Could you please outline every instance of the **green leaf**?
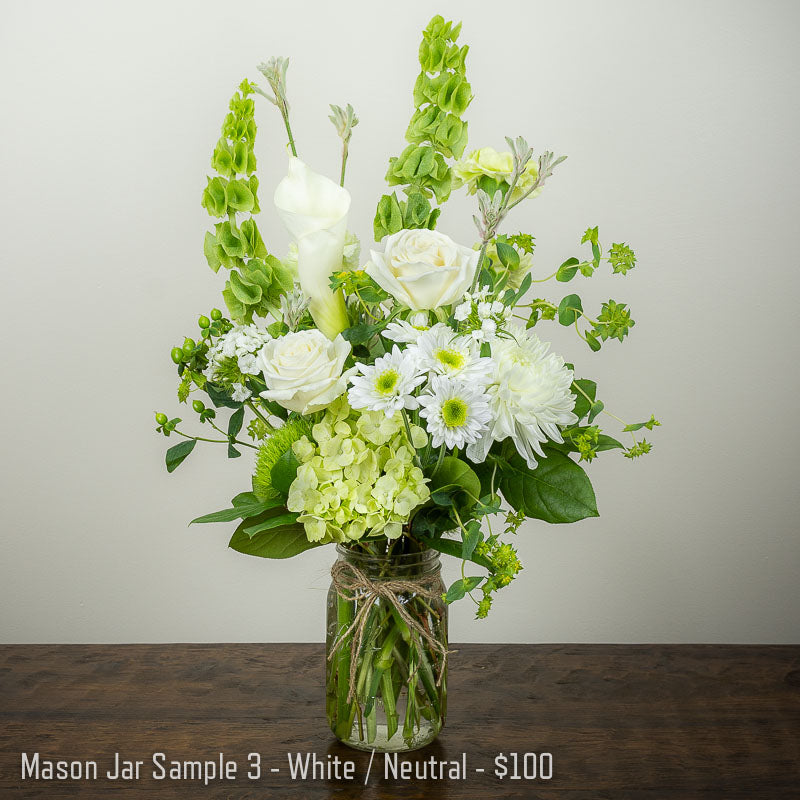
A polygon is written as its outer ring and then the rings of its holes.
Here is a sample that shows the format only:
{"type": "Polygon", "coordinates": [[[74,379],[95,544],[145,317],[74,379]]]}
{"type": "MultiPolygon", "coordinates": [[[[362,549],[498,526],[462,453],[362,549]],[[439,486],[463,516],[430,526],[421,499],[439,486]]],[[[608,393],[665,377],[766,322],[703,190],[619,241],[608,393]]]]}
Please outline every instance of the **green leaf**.
{"type": "Polygon", "coordinates": [[[284,496],[288,496],[289,490],[292,483],[295,480],[299,463],[296,457],[291,449],[287,449],[277,460],[271,470],[271,478],[272,486],[284,496]]]}
{"type": "Polygon", "coordinates": [[[481,486],[479,478],[469,465],[457,457],[447,455],[443,460],[438,470],[432,477],[429,487],[432,492],[438,489],[455,486],[466,492],[471,502],[475,502],[481,495],[481,486]]]}
{"type": "Polygon", "coordinates": [[[363,344],[373,337],[373,335],[381,330],[385,327],[383,323],[373,325],[361,323],[342,331],[342,337],[348,341],[353,345],[363,344]]]}
{"type": "Polygon", "coordinates": [[[226,391],[212,383],[206,383],[205,390],[215,407],[240,408],[243,403],[232,400],[230,396],[226,391]]]}
{"type": "Polygon", "coordinates": [[[241,452],[235,448],[233,444],[229,441],[228,446],[227,455],[229,459],[237,458],[241,456],[241,452]]]}
{"type": "Polygon", "coordinates": [[[571,388],[576,400],[573,410],[579,420],[586,416],[595,402],[597,389],[597,383],[588,379],[575,379],[571,388]],[[591,398],[591,403],[584,394],[591,398]],[[582,391],[580,391],[575,387],[579,387],[582,391]]]}
{"type": "MultiPolygon", "coordinates": [[[[237,519],[246,519],[260,514],[269,509],[283,505],[282,501],[278,500],[272,500],[263,502],[256,500],[249,502],[236,503],[236,498],[233,499],[233,508],[228,508],[201,516],[192,520],[189,524],[211,523],[218,522],[228,522],[237,519]]],[[[249,497],[255,498],[254,493],[242,493],[249,497]]]]}
{"type": "Polygon", "coordinates": [[[466,530],[462,530],[462,558],[466,560],[470,559],[478,543],[482,537],[480,523],[476,520],[472,520],[466,524],[466,530]]]}
{"type": "Polygon", "coordinates": [[[546,458],[540,461],[536,469],[531,470],[517,453],[507,461],[497,461],[501,471],[500,488],[507,502],[517,511],[522,511],[528,516],[554,524],[574,522],[589,517],[599,516],[594,492],[588,477],[582,468],[565,454],[548,448],[546,458]]]}
{"type": "Polygon", "coordinates": [[[563,298],[558,307],[558,315],[559,323],[564,326],[573,325],[583,312],[581,300],[579,296],[574,293],[563,298]]]}
{"type": "Polygon", "coordinates": [[[185,459],[192,451],[197,443],[197,439],[187,439],[171,447],[166,451],[165,460],[166,466],[168,473],[172,473],[185,459]]]}
{"type": "Polygon", "coordinates": [[[591,424],[596,417],[604,408],[604,403],[601,401],[597,401],[591,406],[588,417],[588,422],[591,424]]]}
{"type": "Polygon", "coordinates": [[[229,543],[229,547],[239,552],[264,558],[282,559],[291,557],[320,545],[320,542],[309,542],[302,525],[298,524],[289,525],[255,534],[251,539],[244,530],[244,522],[238,526],[229,543]]]}
{"type": "Polygon", "coordinates": [[[467,592],[471,591],[479,585],[484,579],[478,576],[469,576],[464,579],[459,579],[450,586],[445,596],[445,601],[449,604],[461,599],[465,596],[467,592]]]}
{"type": "Polygon", "coordinates": [[[240,406],[229,418],[228,427],[228,435],[230,439],[235,439],[241,430],[243,424],[244,414],[244,407],[240,406]]]}
{"type": "Polygon", "coordinates": [[[497,254],[502,264],[511,271],[515,271],[519,268],[520,260],[519,254],[513,246],[499,240],[496,244],[497,254]]]}
{"type": "Polygon", "coordinates": [[[297,521],[298,514],[294,512],[286,512],[270,516],[260,521],[254,522],[243,526],[243,531],[251,538],[256,535],[272,529],[294,525],[297,521]]]}
{"type": "Polygon", "coordinates": [[[562,263],[558,269],[556,275],[556,280],[560,282],[568,282],[574,277],[578,270],[579,261],[576,257],[571,257],[562,263]]]}

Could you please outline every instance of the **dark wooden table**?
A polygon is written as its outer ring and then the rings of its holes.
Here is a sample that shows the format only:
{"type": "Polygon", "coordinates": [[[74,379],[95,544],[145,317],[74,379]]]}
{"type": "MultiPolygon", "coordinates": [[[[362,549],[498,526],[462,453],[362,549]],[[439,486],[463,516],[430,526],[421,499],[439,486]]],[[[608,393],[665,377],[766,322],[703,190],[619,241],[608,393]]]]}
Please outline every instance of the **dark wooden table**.
{"type": "Polygon", "coordinates": [[[406,756],[413,770],[423,763],[466,760],[467,778],[385,780],[383,756],[375,755],[367,785],[363,785],[370,757],[335,743],[325,723],[321,646],[308,644],[14,646],[0,646],[0,798],[114,797],[149,798],[473,798],[509,798],[575,800],[769,799],[800,798],[800,646],[462,645],[451,660],[448,724],[439,739],[427,749],[406,756]],[[163,753],[166,761],[219,761],[219,754],[238,765],[236,780],[153,779],[153,753],[163,753]],[[315,753],[326,765],[336,758],[355,761],[355,779],[290,780],[287,754],[315,753]],[[96,761],[98,780],[21,779],[23,751],[31,762],[38,751],[42,776],[45,760],[96,761]],[[495,758],[504,753],[509,771],[517,752],[520,775],[552,756],[553,772],[550,780],[497,778],[495,758]],[[115,752],[124,760],[142,762],[139,780],[109,780],[104,773],[114,767],[115,752]],[[248,780],[248,754],[260,754],[262,778],[248,780]]]}

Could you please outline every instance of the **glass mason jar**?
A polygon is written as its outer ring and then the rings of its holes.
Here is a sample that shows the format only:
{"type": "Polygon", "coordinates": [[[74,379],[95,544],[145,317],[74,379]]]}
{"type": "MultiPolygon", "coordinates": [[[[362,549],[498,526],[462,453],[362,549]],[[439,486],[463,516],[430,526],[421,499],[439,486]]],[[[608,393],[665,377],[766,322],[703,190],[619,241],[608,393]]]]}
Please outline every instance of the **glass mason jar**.
{"type": "Polygon", "coordinates": [[[391,581],[419,582],[421,591],[413,591],[407,585],[392,593],[414,624],[409,625],[386,595],[360,586],[346,592],[343,598],[332,583],[328,594],[327,607],[326,709],[330,727],[338,739],[353,748],[383,752],[406,751],[421,748],[435,739],[445,722],[446,696],[447,607],[441,596],[445,590],[441,577],[439,555],[434,549],[401,554],[374,554],[338,544],[338,560],[358,569],[363,576],[377,587],[391,588],[391,581]],[[351,668],[353,637],[357,642],[361,631],[354,672],[351,668]],[[352,697],[350,691],[351,674],[354,679],[352,697]],[[357,627],[348,633],[355,620],[357,627]]]}

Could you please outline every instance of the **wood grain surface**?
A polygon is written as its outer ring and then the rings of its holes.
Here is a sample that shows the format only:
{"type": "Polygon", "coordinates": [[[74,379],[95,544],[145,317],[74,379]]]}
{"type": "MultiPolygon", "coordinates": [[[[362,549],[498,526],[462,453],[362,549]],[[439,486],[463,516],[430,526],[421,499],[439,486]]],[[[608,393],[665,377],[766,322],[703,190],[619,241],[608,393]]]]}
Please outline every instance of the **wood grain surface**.
{"type": "Polygon", "coordinates": [[[11,798],[279,798],[408,798],[570,800],[800,799],[800,646],[660,645],[461,645],[450,663],[448,725],[433,746],[401,758],[416,762],[467,760],[467,775],[461,779],[385,780],[383,756],[375,755],[367,785],[363,785],[371,754],[355,752],[335,742],[325,723],[322,646],[311,644],[184,644],[176,645],[13,645],[0,647],[0,799],[11,798]],[[154,780],[151,774],[153,753],[163,752],[167,760],[218,760],[220,753],[239,764],[236,781],[154,780]],[[22,752],[51,760],[95,760],[100,773],[97,781],[21,779],[22,752]],[[286,753],[315,753],[322,761],[334,756],[355,762],[355,779],[291,781],[286,753]],[[494,773],[497,754],[552,753],[554,776],[549,780],[499,780],[494,773]],[[143,760],[139,781],[107,780],[105,770],[113,766],[115,752],[128,761],[143,760]],[[259,780],[247,779],[248,753],[260,753],[264,772],[259,780]]]}

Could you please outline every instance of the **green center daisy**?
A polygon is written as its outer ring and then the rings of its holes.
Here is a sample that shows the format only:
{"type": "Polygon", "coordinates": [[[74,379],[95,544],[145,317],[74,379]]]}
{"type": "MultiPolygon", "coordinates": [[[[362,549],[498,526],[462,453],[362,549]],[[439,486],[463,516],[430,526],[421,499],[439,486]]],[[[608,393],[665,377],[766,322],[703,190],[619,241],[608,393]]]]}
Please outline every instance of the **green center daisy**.
{"type": "Polygon", "coordinates": [[[459,370],[464,366],[465,356],[459,351],[452,349],[446,349],[442,348],[437,350],[434,355],[437,360],[446,368],[452,370],[459,370]]]}
{"type": "Polygon", "coordinates": [[[389,369],[382,372],[376,377],[375,384],[375,390],[382,395],[390,395],[394,392],[400,377],[398,372],[393,369],[389,369]]]}
{"type": "Polygon", "coordinates": [[[447,400],[442,404],[441,410],[443,422],[446,426],[451,428],[460,427],[464,425],[467,419],[468,407],[465,401],[459,398],[454,397],[447,400]]]}

